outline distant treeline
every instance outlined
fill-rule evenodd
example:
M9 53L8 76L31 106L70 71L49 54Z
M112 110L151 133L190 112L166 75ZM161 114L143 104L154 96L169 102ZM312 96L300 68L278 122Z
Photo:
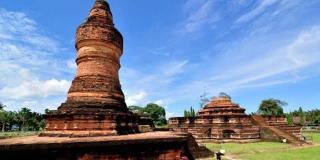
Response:
M7 111L5 110L6 106L0 103L0 128L2 132L9 131L37 131L42 130L45 126L45 122L42 114L36 112L32 112L29 108L25 107L16 112L17 111Z
M320 125L320 109L315 109L307 111L303 111L302 107L299 108L299 109L286 114L286 115L288 119L288 123L293 125L294 117L299 117L299 121L300 125Z

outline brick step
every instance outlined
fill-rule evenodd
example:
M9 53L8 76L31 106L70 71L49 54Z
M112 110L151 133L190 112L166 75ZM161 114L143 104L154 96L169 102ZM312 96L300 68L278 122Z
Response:
M251 120L258 125L259 125L263 128L268 130L275 134L276 136L282 139L286 139L289 143L291 143L295 145L301 145L305 143L305 142L301 140L292 134L289 133L283 130L282 130L276 126L270 125L269 124L263 117L259 116L251 116ZM288 127L290 127L289 125Z

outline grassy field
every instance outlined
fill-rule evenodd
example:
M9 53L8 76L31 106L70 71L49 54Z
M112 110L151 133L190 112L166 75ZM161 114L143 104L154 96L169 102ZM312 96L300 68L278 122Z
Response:
M320 145L320 132L318 133L313 132L310 132L302 134L307 137L309 139L315 143L319 143Z
M320 133L305 133L305 135L313 141L314 145L308 145L300 147L297 147L286 144L275 142L262 142L252 143L240 144L234 143L218 144L208 143L204 145L212 151L217 151L221 149L226 150L226 157L223 159L231 159L231 158L239 160L320 160Z
M246 160L320 160L320 146L316 146L318 147L310 147L306 148L292 149L284 151L282 150L267 152L262 153L258 154L250 155L245 155L241 157L241 159Z
M39 131L29 131L25 132L0 132L0 139L3 138L11 138L15 137L28 136L36 135L40 133Z

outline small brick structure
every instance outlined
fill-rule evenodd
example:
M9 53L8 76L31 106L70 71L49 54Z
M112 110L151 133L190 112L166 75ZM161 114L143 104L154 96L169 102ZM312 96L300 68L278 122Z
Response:
M231 97L225 95L221 95L213 98L202 110L201 108L196 117L174 117L169 119L169 126L173 131L180 132L186 132L190 133L199 141L233 142L250 142L262 140L274 140L279 141L284 138L290 139L290 142L304 143L300 142L301 136L301 126L289 126L285 117L280 117L272 116L268 117L256 116L250 116L245 113L245 109L236 104L231 101Z
M259 126L255 126L251 121L249 116L245 114L245 109L241 108L239 105L232 102L230 97L226 96L218 96L220 97L215 97L202 109L198 113L196 117L175 117L169 119L169 127L175 131L182 132L188 132L193 134L196 139L201 140L206 140L227 141L234 140L232 141L249 140L256 140L260 139L260 130Z

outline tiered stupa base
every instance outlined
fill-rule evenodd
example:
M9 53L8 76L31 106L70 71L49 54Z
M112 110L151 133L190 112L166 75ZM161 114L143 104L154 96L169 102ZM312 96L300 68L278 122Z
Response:
M169 126L173 131L182 132L187 132L192 134L198 140L205 141L210 140L219 142L230 141L238 142L245 141L249 142L259 140L260 138L260 127L253 124L249 116L245 114L245 109L240 107L238 104L232 102L230 97L226 95L222 94L217 97L215 97L203 108L199 111L196 117L174 117L169 119Z
M75 104L65 103L56 111L53 111L47 114L46 117L47 122L46 129L40 136L75 137L88 137L99 136L122 135L138 133L138 125L139 117L125 110L115 110L115 107L108 105L99 104L99 103L94 104L90 103L85 104L73 103Z

